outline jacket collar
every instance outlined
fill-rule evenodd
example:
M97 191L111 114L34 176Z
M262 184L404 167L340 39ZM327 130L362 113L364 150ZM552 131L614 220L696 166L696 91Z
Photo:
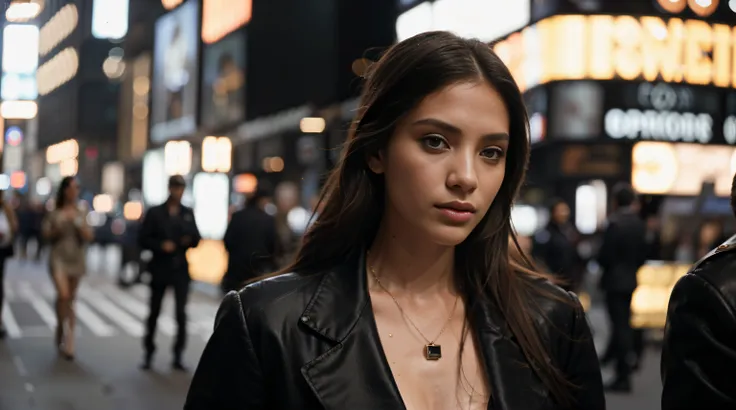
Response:
M326 409L363 408L405 408L399 391L384 353L377 330L367 287L367 275L365 267L365 252L361 250L345 263L326 273L319 284L301 317L302 324L330 342L331 347L302 367L303 375ZM549 404L547 391L528 363L520 347L504 324L503 316L491 302L479 301L471 304L471 325L475 331L485 370L491 385L492 397L489 409L504 410L532 410L543 409ZM355 373L355 369L361 369L360 378Z

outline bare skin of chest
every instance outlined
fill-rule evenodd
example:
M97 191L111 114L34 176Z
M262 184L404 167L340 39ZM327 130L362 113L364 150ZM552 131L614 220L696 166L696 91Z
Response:
M489 396L486 379L482 365L482 359L472 333L467 334L461 359L459 353L465 312L460 302L448 324L448 319L453 306L453 299L445 304L427 300L417 300L412 303L404 300L401 307L423 334L430 339L435 338L447 322L446 328L434 343L441 346L442 356L439 360L427 360L424 355L424 348L427 342L397 308L395 302L385 292L371 292L373 310L382 346L407 410L448 410L453 409L474 410L487 409Z

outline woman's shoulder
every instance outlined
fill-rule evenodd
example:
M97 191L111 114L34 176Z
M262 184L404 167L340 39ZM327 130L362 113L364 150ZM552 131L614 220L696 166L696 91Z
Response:
M538 306L538 311L536 312L538 324L544 328L552 329L553 328L564 333L571 333L579 320L584 320L585 313L578 297L575 293L565 290L546 279L540 278L535 278L530 280L532 289L531 296L534 300L534 305Z
M249 324L255 322L267 322L277 325L288 318L298 318L307 306L325 274L319 273L307 275L293 272L271 276L254 282L237 291L231 291L225 299L231 298L231 303L237 303L238 307L242 312L244 318Z

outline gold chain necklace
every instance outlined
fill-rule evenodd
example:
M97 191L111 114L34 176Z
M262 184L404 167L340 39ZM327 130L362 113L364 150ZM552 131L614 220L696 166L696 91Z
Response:
M431 340L424 335L423 333L405 312L397 300L389 290L382 284L373 267L369 265L368 267L372 275L380 288L390 296L396 305L402 315L427 343L424 348L424 356L426 360L439 360L442 356L441 345L435 343L444 332L451 321L454 315L459 298L459 294L456 298L450 315L441 329L435 338Z

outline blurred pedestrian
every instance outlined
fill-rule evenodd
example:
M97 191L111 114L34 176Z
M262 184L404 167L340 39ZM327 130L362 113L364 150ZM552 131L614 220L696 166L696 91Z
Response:
M579 239L579 233L575 227L570 221L570 209L568 204L560 199L553 199L549 208L550 220L546 227L535 234L532 249L534 258L538 260L546 267L547 271L557 277L565 289L575 291L580 283L581 269L581 259L577 251L577 246Z
M736 388L734 382L736 378L736 236L732 236L693 265L688 274L681 278L674 287L669 302L661 364L661 373L663 385L662 410L685 410L698 409L717 410L736 409ZM734 176L731 197L732 210L736 216L736 176Z
M638 213L637 198L633 188L628 184L622 183L615 186L612 191L613 212L609 217L598 256L598 261L603 271L600 284L605 295L606 305L611 325L611 334L606 351L602 359L604 363L616 361L616 375L614 380L607 388L614 391L627 392L631 391L630 376L635 363L634 350L634 332L631 326L631 302L633 293L637 286L637 271L645 263L648 249L646 239L646 226Z
M4 191L0 191L0 339L5 338L7 332L3 325L2 316L4 301L4 284L5 264L7 259L13 255L14 251L13 242L19 228L16 215L12 207L8 201L4 200Z
M187 322L186 307L188 299L190 283L189 269L186 253L188 249L196 247L201 239L194 217L193 210L181 203L187 183L181 175L171 176L168 183L169 197L165 203L153 207L146 213L139 232L139 244L142 249L149 250L154 254L147 266L151 277L150 287L149 316L146 322L146 332L144 338L144 358L141 368L147 370L151 368L154 353L156 349L155 338L158 318L160 314L164 295L169 287L173 288L175 299L175 313L177 324L177 333L173 348L173 360L172 367L176 370L183 371L187 370L183 362L183 356L187 335Z
M94 232L87 223L86 216L86 211L80 208L79 199L80 186L77 180L73 177L64 177L61 182L55 200L55 209L45 216L42 226L43 237L50 243L51 250L49 260L50 274L57 293L56 307L57 323L54 342L58 349L60 355L67 360L73 360L75 353L75 337L76 319L74 311L74 305L80 280L86 273L86 245L94 239Z
M273 193L271 187L263 181L258 184L256 191L247 198L245 208L234 213L228 226L224 238L224 245L228 253L228 267L221 284L224 293L234 290L238 290L246 284L246 282L261 275L272 272L277 269L276 259L279 240L274 217L266 213L264 209L267 204L271 202Z

